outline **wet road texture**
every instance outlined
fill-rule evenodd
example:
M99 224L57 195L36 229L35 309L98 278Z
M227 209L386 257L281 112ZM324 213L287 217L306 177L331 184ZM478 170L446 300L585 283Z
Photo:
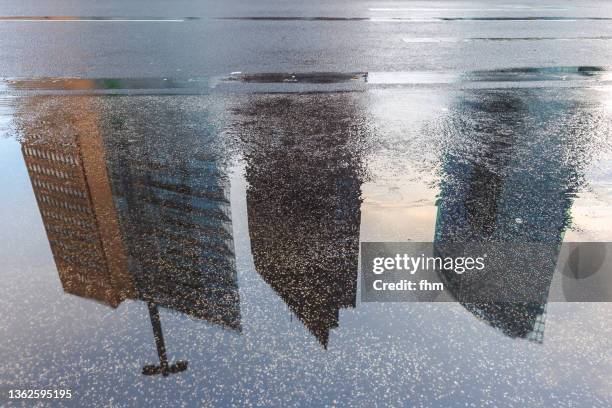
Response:
M0 10L0 260L0 334L0 388L72 389L74 396L65 406L230 406L609 407L612 403L612 308L609 303L485 304L361 303L359 283L359 243L370 241L444 242L477 239L554 244L571 241L612 241L612 7L603 1L545 1L532 4L494 1L216 2L103 2L56 1L41 3L4 1Z

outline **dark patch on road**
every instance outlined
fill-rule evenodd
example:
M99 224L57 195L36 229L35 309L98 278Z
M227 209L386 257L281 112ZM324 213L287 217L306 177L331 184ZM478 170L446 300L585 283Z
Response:
M461 72L445 71L351 72L249 73L236 72L225 76L193 78L18 78L0 79L0 93L6 94L26 92L71 92L101 94L129 93L180 94L201 94L210 92L237 91L251 93L297 92L302 93L327 91L334 92L362 89L366 86L452 84L489 83L493 84L503 82L516 84L541 82L546 81L554 86L571 82L580 83L598 81L605 84L611 80L610 68L595 66L585 66L567 67L524 67L505 69Z
M368 74L365 72L342 73L338 72L314 72L310 73L270 73L248 74L233 74L227 80L255 83L313 83L317 84L338 83L353 81L362 81L366 79Z

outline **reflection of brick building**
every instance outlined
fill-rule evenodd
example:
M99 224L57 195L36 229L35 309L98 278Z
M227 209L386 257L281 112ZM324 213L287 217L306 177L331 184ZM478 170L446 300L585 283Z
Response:
M125 298L134 296L135 291L127 269L127 260L122 241L105 164L100 135L95 127L91 126L95 122L92 111L82 106L83 119L74 117L74 133L48 136L37 136L35 129L27 128L22 151L62 285L66 292L100 301L116 308Z

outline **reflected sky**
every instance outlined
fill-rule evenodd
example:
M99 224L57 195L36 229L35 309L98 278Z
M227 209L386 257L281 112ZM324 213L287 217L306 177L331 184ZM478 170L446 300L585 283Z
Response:
M392 89L336 93L200 96L28 96L11 101L10 129L0 141L3 191L9 193L1 205L2 304L11 312L0 318L3 341L0 355L7 368L0 375L2 383L73 388L80 401L91 403L132 398L141 403L166 403L176 398L213 404L305 405L371 405L375 401L447 406L512 397L510 405L548 406L573 402L595 406L609 406L612 362L608 304L550 304L543 310L475 308L458 304L366 304L359 301L357 282L360 241L526 240L551 243L566 240L611 241L612 209L609 93L603 89L541 89L452 91L434 94L426 90Z

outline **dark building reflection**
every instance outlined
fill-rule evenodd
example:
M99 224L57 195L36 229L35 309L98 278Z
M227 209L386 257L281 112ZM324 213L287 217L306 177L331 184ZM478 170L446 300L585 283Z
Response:
M323 346L327 347L330 330L338 326L340 309L355 307L359 248L361 189L363 178L362 150L367 130L358 105L349 94L331 96L313 95L265 97L241 106L237 111L240 120L238 131L244 146L246 165L248 220L252 252L256 270Z
M235 330L241 331L240 304L235 263L226 172L214 153L206 148L210 130L205 127L181 131L181 112L167 112L175 125L172 136L151 131L151 125L129 109L101 113L89 98L79 98L74 107L31 98L23 110L36 113L33 120L21 123L23 153L63 288L66 292L117 307L125 298L147 301L160 359L160 366L146 366L145 374L178 372L186 368L186 362L168 363L157 307L167 308ZM181 148L177 148L176 138L181 138Z
M211 151L206 139L211 137L206 129L181 131L182 123L188 123L188 118L183 119L180 112L165 112L166 127L174 125L172 136L149 130L157 127L144 121L135 121L128 111L121 116L114 116L115 136L105 138L109 155L108 165L116 206L123 230L133 278L142 299L240 331L239 296L235 263L227 176L215 153ZM131 130L123 137L122 129L127 127Z
M574 124L583 122L578 104L574 102L560 102L527 90L481 91L467 94L450 113L446 128L455 130L446 136L447 149L444 154L434 242L441 247L448 243L503 243L509 253L514 250L512 266L504 265L506 275L519 273L514 268L532 268L534 283L537 277L543 283L541 297L546 298L555 268L558 248L569 225L572 201L581 182L580 165L580 139L577 133L559 123L570 118ZM542 341L546 309L545 302L486 302L463 304L474 314L511 337ZM448 286L461 301L464 276L442 270ZM535 257L517 250L522 244L532 244L552 249Z

